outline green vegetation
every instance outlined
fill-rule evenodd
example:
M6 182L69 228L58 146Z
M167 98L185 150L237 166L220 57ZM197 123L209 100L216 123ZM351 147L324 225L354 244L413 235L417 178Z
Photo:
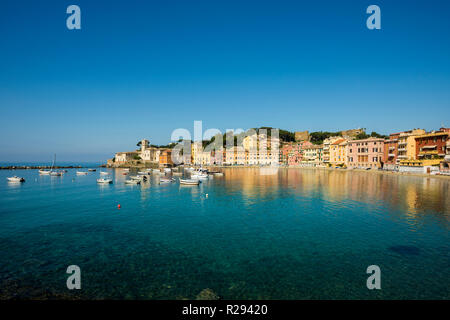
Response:
M356 138L357 140L362 139L366 139L372 137L378 138L382 138L384 139L388 138L388 136L379 134L379 133L372 131L370 135L369 135L365 133L361 133L356 136Z
M310 142L316 145L324 144L323 143L323 141L328 138L334 136L342 136L341 132L334 132L320 131L318 132L314 132L310 133Z
M230 131L222 135L223 146L226 147L227 136L231 138L230 136L233 135L234 144L232 145L237 146L238 140L242 141L244 137L248 134L250 130L255 130L258 134L262 133L261 129L265 130L269 139L271 137L272 129L275 129L271 127L261 127L259 128L254 128L250 129L245 132L237 133L239 134L234 134ZM279 129L279 136L280 140L284 142L288 142L295 141L295 133L285 130ZM216 138L220 137L220 135L216 135L209 140L203 140L202 142L203 148L210 144L214 142Z

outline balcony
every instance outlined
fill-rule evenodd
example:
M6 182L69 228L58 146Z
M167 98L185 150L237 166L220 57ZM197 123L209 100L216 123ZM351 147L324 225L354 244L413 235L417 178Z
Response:
M389 152L388 157L391 158L395 157L395 154L391 153L390 154Z
M407 156L405 155L398 155L398 157L396 158L401 159L407 159Z
M425 152L429 150L432 150L437 148L437 145L433 145L429 146L424 146L421 148L420 149L420 150Z
M407 149L405 148L398 148L399 153L400 152L403 151L407 151Z

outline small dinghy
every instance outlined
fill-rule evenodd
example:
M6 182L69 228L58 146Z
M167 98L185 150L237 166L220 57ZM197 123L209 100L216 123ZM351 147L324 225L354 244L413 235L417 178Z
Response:
M11 177L8 177L7 180L11 182L25 182L25 179L21 177L15 176Z
M99 178L101 179L97 179L97 183L102 184L110 184L112 183L112 179L104 178Z
M100 171L100 175L108 175L109 173L104 171Z
M174 181L175 181L175 179L171 179L161 178L160 181L160 183L170 183Z
M201 180L195 179L180 179L180 184L187 185L199 185L200 181Z
M86 171L77 171L76 174L79 175L86 175L89 173Z
M41 169L40 171L39 169L39 174L44 175L50 175L51 171L49 170L45 170Z

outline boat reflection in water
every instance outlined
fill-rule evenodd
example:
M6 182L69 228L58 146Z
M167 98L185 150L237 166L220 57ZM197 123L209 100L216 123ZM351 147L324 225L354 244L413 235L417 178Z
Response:
M186 170L171 183L160 184L160 175L154 172L138 185L127 185L124 181L138 174L133 168L125 177L123 169L110 170L114 184L96 184L100 174L91 174L81 177L72 169L59 179L39 178L36 171L21 171L27 182L20 187L8 185L6 178L16 174L11 171L0 172L0 280L0 297L39 297L52 293L61 298L114 299L194 299L206 287L225 299L448 299L450 280L450 231L449 223L450 209L449 178L405 176L393 174L344 170L265 168L225 168L223 176L217 175L193 186L179 184L179 179L191 178ZM82 291L68 293L65 284L67 263L78 265L87 272ZM368 290L366 270L369 265L378 265L382 273L382 290ZM163 179L172 179L169 172Z

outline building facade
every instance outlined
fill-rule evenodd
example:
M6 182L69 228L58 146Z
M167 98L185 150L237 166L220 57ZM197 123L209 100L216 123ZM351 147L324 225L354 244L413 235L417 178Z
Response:
M346 165L347 161L347 140L343 138L341 138L330 144L329 149L330 154L330 158L329 162L331 166L336 167L340 167Z
M369 139L356 140L352 140L347 143L347 167L352 168L360 168L364 169L369 168L373 169L380 168L382 165L384 150L384 139L378 138L367 138Z
M398 139L400 135L400 133L392 133L394 134L390 134L389 139L386 139L384 145L383 166L384 169L389 170L398 170L398 164L397 160L398 152Z
M421 129L414 129L409 131L401 132L398 137L398 145L397 164L400 164L400 161L405 160L416 160L416 142L415 137L421 135L425 134L425 130Z

